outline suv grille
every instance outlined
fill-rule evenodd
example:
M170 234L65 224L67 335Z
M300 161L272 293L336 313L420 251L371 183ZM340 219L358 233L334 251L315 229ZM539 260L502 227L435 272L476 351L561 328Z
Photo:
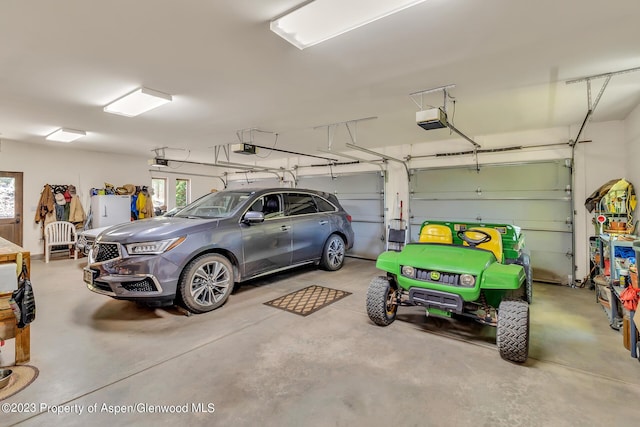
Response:
M103 262L118 258L120 256L118 244L112 243L99 243L96 257L96 262Z
M125 282L121 283L122 288L128 291L133 292L156 292L157 289L153 281L149 278L145 278L144 280L133 282Z

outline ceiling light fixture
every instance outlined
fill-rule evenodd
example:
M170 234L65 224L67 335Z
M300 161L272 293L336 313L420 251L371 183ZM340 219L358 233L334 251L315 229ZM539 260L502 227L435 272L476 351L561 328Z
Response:
M85 131L63 128L61 128L46 136L46 140L61 142L66 142L66 143L74 141L79 138L87 135Z
M116 114L128 117L133 117L151 110L172 101L172 96L167 94L146 88L142 87L116 100L104 107L104 111L109 113Z
M425 1L426 0L313 0L285 15L270 22L270 29L281 37L301 50L332 38Z

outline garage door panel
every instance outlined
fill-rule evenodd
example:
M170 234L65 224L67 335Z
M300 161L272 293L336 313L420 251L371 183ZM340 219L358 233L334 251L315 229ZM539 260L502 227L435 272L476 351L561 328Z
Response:
M411 186L411 238L416 241L420 224L426 219L453 221L515 224L523 229L531 255L535 278L543 280L554 277L566 282L567 275L572 271L572 258L565 255L571 252L572 244L570 173L563 158L555 161L502 165L483 165L479 174L474 168L462 167L412 171ZM545 274L539 278L535 270Z
M568 275L572 272L570 268L572 260L570 255L572 246L572 234L567 232L549 232L523 229L525 236L525 246L529 249L532 260L534 279L541 281L554 281L566 282Z
M370 259L376 259L379 254L384 250L383 231L379 223L352 222L352 227L354 231L355 239L355 243L353 248L349 253L349 255Z
M324 191L336 195L342 206L352 218L352 226L355 236L355 244L349 255L371 259L375 259L384 249L384 241L380 239L384 234L384 177L379 173L370 172L333 176L304 176L298 178L298 187Z
M354 199L339 199L340 202L344 209L357 221L364 221L382 223L382 219L380 209L380 200Z
M568 169L562 161L548 162L482 166L479 173L475 168L455 168L420 170L413 174L412 179L416 178L415 186L423 191L438 191L445 192L450 189L462 192L475 192L477 188L486 189L492 191L509 191L520 192L524 190L566 190Z
M414 219L419 223L423 220L429 219L467 221L476 222L480 221L513 224L523 227L547 229L562 231L570 231L570 227L567 223L567 218L570 218L570 212L566 202L562 203L555 201L523 201L507 203L501 203L497 201L478 200L470 201L459 200L451 201L436 201L412 200L411 208Z

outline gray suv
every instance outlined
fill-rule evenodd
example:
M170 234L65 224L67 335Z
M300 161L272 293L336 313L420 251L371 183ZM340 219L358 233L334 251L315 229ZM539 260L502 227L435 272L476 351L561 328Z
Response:
M166 305L178 302L191 312L200 313L216 309L224 303L232 291L234 283L310 263L320 264L325 270L339 270L343 265L346 251L353 246L354 238L350 217L332 194L310 190L278 189L230 190L208 194L192 203L171 217L157 217L113 226L100 233L89 252L89 261L84 270L84 280L89 290L118 299L131 300L151 305Z

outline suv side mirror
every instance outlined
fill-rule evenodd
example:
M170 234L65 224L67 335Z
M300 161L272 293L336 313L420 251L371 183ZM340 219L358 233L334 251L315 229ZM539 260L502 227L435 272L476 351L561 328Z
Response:
M249 224L255 224L259 223L264 222L264 214L261 212L253 211L249 211L247 212L246 212L243 218L243 222Z

